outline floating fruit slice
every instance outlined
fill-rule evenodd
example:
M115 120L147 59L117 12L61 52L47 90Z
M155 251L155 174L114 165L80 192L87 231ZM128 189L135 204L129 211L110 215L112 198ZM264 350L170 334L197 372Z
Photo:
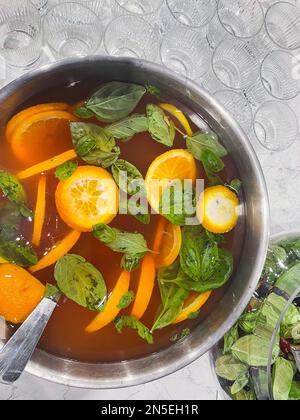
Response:
M53 111L57 110L64 111L68 109L68 104L64 103L49 103L45 104L42 104L30 107L20 112L10 119L6 127L5 135L9 142L12 136L13 132L19 124L23 122L28 118L32 116L42 112Z
M17 159L23 163L33 165L46 159L50 155L58 154L72 147L72 140L69 125L70 121L77 121L77 118L72 114L65 111L53 110L32 115L19 123L13 131L9 141L13 152Z
M239 201L237 195L230 189L224 186L214 186L206 189L201 195L197 207L197 215L201 224L202 224L204 228L213 233L222 234L231 231L236 226L238 219L238 211Z
M174 263L178 256L179 255L182 243L182 235L180 227L169 222L165 218L161 217L158 223L156 230L156 235L154 240L153 251L157 254L155 258L155 264L157 268L166 267Z
M47 160L39 163L18 173L17 176L20 179L25 179L50 170L53 169L62 164L77 157L77 155L74 149L65 152L61 154Z
M185 305L176 319L172 324L176 324L182 322L186 320L193 314L198 312L205 304L208 300L212 292L211 291L198 295L195 298L195 292L190 295L185 303Z
M68 235L55 246L50 252L40 259L36 265L30 267L29 271L33 273L39 271L40 271L56 263L60 258L68 253L75 245L78 241L81 235L81 233L77 231L71 231Z
M138 320L142 318L147 309L151 299L154 287L156 275L155 262L154 258L151 254L147 254L143 259L141 269L136 297L132 308L131 315L138 319Z
M168 103L162 103L158 105L164 110L168 112L178 120L181 124L185 130L187 135L190 136L194 135L193 134L193 132L189 123L189 122L183 112L179 109L173 105Z
M98 331L114 321L114 320L118 315L120 311L119 304L123 296L127 293L129 289L130 279L130 273L126 271L123 271L120 276L115 287L112 292L104 308L103 312L99 313L91 323L86 327L85 331L88 333L93 333Z
M168 184L169 185L172 181L179 180L190 180L195 181L197 172L195 159L193 157L189 152L183 149L176 150L172 150L159 156L153 161L148 170L145 181L146 182L147 198L152 208L158 213L159 211L159 204L162 193Z
M24 269L12 264L0 264L0 316L2 316L9 322L16 324L20 324L27 318L43 298L45 290L43 284Z
M35 212L34 219L34 225L32 239L32 244L38 247L40 244L45 217L46 203L46 178L45 176L41 176L38 183L37 199Z
M118 211L118 188L111 174L103 168L91 166L81 166L68 179L59 183L55 194L56 206L59 214L62 219L67 225L76 230L83 232L87 232L92 231L93 226L100 223L107 224L111 222L116 216Z

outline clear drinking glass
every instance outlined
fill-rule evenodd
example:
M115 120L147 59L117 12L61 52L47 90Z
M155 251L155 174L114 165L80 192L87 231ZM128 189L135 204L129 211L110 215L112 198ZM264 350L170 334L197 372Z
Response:
M240 92L236 92L231 90L224 90L216 92L213 96L217 99L235 119L247 133L251 128L253 119L252 110L248 102L244 96Z
M266 90L276 99L287 100L295 98L300 92L300 58L287 51L275 51L267 55L262 64L261 69L261 80Z
M226 86L233 89L240 90L245 88L255 83L259 75L259 63L258 52L253 43L243 41L239 39L229 37L220 43L214 52L212 62L213 69L218 79Z
M144 19L135 15L125 15L116 18L110 23L106 29L104 40L105 48L108 54L117 56L141 58L156 61L159 49L159 39L157 33L151 25Z
M82 4L92 10L98 17L100 21L104 24L108 24L110 20L114 17L114 1L116 0L77 0L77 2Z
M225 30L236 37L241 38L249 38L258 34L262 28L264 23L264 12L258 0L219 0L218 5L218 13L219 19Z
M161 45L161 59L163 64L176 72L192 79L198 78L205 74L209 68L211 60L211 52L204 38L200 32L185 28L175 28L167 33L164 38Z
M42 42L41 19L40 14L30 1L24 0L1 0L0 11L0 52L7 64L17 67L26 67L31 65L39 59L42 51Z
M282 151L288 149L296 140L298 133L298 121L296 115L289 105L283 102L271 100L265 103L260 107L258 109L254 117L254 128L256 136L260 143L267 149L273 151Z
M220 23L218 17L214 17L212 21L209 24L206 29L206 39L208 43L210 48L213 50L221 43L228 34L226 30L224 28Z
M148 15L155 12L156 11L162 6L164 0L115 0L119 7L123 9L123 10L126 14L129 13L141 15Z
M31 0L32 4L36 7L38 11L42 14L46 12L48 5L48 0Z
M58 4L48 11L44 19L44 30L45 40L58 57L85 56L94 53L98 48L102 40L103 28L97 16L93 11L79 3L71 2Z
M253 108L257 108L262 104L273 99L269 93L266 90L260 79L258 79L256 83L243 90L243 94L246 99Z
M266 29L270 37L279 47L290 50L294 50L300 48L300 6L293 4L285 2L278 2L271 6L268 10L266 14Z
M210 64L210 67L206 73L202 75L199 79L196 79L197 82L200 83L203 88L207 91L212 94L214 94L218 91L224 90L224 86L216 76Z
M170 11L176 20L183 24L192 28L196 28L207 25L211 21L214 16L216 12L217 5L215 0L184 0L186 1L178 0L166 0Z

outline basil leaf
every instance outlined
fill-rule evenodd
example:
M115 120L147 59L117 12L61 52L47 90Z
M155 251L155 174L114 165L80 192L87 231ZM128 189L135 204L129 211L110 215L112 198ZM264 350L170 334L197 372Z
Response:
M288 253L292 253L296 258L300 258L300 238L295 238L297 239L289 239L281 242L281 247L283 247Z
M224 345L223 354L226 355L230 355L231 353L231 349L233 345L239 338L238 324L236 324L225 334L224 339Z
M210 278L202 282L198 289L199 293L204 293L204 292L220 288L225 285L230 278L233 272L233 258L229 251L223 249L219 249L219 260L217 264L213 273Z
M105 131L107 132L116 139L124 141L127 141L133 138L136 134L146 132L148 131L148 118L144 115L134 114L110 125L105 127Z
M146 193L145 182L143 177L139 170L135 166L129 162L122 159L118 159L112 167L112 173L115 181L118 186L122 190L126 192L130 195L134 195L140 192L144 196Z
M186 140L188 149L193 155L197 160L202 160L202 154L205 149L210 150L215 155L220 158L222 158L228 155L227 150L220 143L217 136L213 133L202 133L198 132L192 136L188 136Z
M16 231L19 229L21 218L20 212L15 204L8 202L0 202L0 235L6 234L6 238L11 237L15 237L16 235Z
M299 284L300 270L300 262L298 262L295 264L281 275L277 281L276 283L276 287L287 293L289 296L293 296L292 295L297 288Z
M91 310L100 311L103 309L107 296L107 289L102 274L91 264L82 257L78 255L68 254L59 259L55 266L54 273L55 279L60 290L70 299L82 306Z
M195 281L199 281L201 278L202 257L205 246L206 241L203 228L200 226L185 226L182 231L182 245L180 253L180 264L182 269L186 274L190 278Z
M180 335L180 339L184 339L190 335L191 333L191 332L190 328L186 328L184 329L183 329Z
M238 179L233 179L230 184L230 188L232 189L237 193L238 193L242 186L242 181Z
M11 236L7 237L6 233L2 232L0 236L0 256L11 263L15 264L22 267L29 267L36 264L38 262L38 258L31 244L22 238L18 237L12 238Z
M80 117L78 118L88 119L92 118L94 115L94 113L86 108L85 106L81 106L73 112L75 116Z
M257 312L252 312L246 313L240 317L239 321L238 322L239 328L244 332L249 335L249 334L253 334L257 325L257 323L259 315L259 311L255 311Z
M129 272L131 272L137 269L138 268L142 258L143 258L145 254L143 252L142 254L138 254L134 255L130 254L124 254L121 261L121 268Z
M242 363L234 357L231 355L224 355L226 356L222 356L216 360L215 369L218 376L226 380L231 381L235 381L242 375L246 374L248 371L248 366Z
M294 364L291 362L281 357L279 357L274 364L272 373L273 377L273 392L274 400L280 401L284 401L288 400L292 385L295 371L294 370Z
M75 122L70 124L71 133L74 146L76 153L87 163L91 165L101 166L104 168L108 168L116 162L120 155L120 148L116 144L115 139L102 128L93 124Z
M180 181L169 184L164 190L160 201L159 212L173 224L180 226L185 226L187 223L187 219L195 216L196 212L196 201L195 192L191 186L189 187L185 182Z
M107 245L112 251L133 255L144 254L149 251L146 240L142 234L138 233L131 233L112 228L104 224L98 224L93 227L93 233L96 238Z
M143 339L149 344L153 344L153 337L150 331L145 325L135 318L131 316L124 316L117 318L117 319L114 323L116 328L119 333L122 333L123 329L126 328L131 328L137 330L139 336Z
M173 322L178 316L189 293L189 292L175 285L167 286L161 283L160 285L161 293L162 305L162 309L155 321L151 331L164 328L172 324Z
M75 172L78 167L78 163L73 161L68 161L64 163L56 168L55 175L60 181L64 181L70 177Z
M175 127L173 121L168 119L162 109L156 105L151 104L147 106L147 113L149 129L150 134L154 140L165 145L165 146L172 147L174 142L176 132Z
M232 355L243 363L249 366L260 367L266 367L268 363L268 359L270 347L270 341L255 335L248 335L239 339L232 347ZM274 351L274 361L278 355Z
M93 112L97 119L103 122L109 123L114 122L126 117L133 112L136 107L146 92L146 89L142 86L134 84L130 84L121 82L110 82L100 87L90 98L86 103L86 107L88 110Z
M18 208L19 212L23 217L28 218L33 217L32 211L25 206L26 199L26 195L24 189L22 185L16 177L8 172L0 169L0 190L2 190L2 194L12 203Z
M47 283L46 285L44 297L46 298L53 299L59 294L60 294L60 292L59 290L55 285Z
M201 156L201 160L203 164L204 168L207 173L217 173L223 170L225 166L223 162L215 153L208 149L204 149Z
M291 387L289 397L288 399L293 401L300 400L300 382L293 381Z
M130 292L125 293L120 300L119 304L116 306L121 309L125 309L129 307L134 300L135 299L135 295L133 291L128 291Z
M161 93L160 89L158 87L151 85L146 85L147 93L148 93L154 96L159 97L160 97Z
M239 393L241 391L248 385L249 381L249 376L248 371L247 373L240 375L236 380L230 389L231 395L235 395Z
M142 197L137 201L135 200L122 197L122 194L120 194L119 207L119 213L122 214L128 214L134 217L140 222L144 224L149 224L151 220L151 216L149 211L148 202L146 197Z
M232 396L235 401L253 401L257 400L256 396L253 390L248 391L244 390L241 391L236 394Z

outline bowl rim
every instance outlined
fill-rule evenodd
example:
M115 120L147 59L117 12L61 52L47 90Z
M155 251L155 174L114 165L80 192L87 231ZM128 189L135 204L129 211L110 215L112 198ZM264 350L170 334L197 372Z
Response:
M181 76L162 66L148 61L131 58L124 58L96 55L82 58L70 58L46 65L38 69L28 73L10 83L0 90L0 109L2 101L24 85L45 74L63 68L71 68L76 66L107 62L126 65L138 70L145 68L149 72L163 76L168 76L172 82L185 87L186 94L189 98L192 92L200 96L211 109L221 114L223 120L240 139L252 163L256 176L259 190L263 197L260 204L262 226L260 232L261 241L258 245L255 266L249 279L249 286L233 312L222 323L218 329L212 333L209 340L198 348L191 348L190 343L192 335L183 342L174 344L172 348L176 349L177 357L170 358L167 354L170 347L142 358L116 363L101 363L102 368L107 370L116 364L126 375L125 379L119 376L113 379L105 380L101 377L90 377L86 379L75 379L76 373L80 366L88 366L90 372L100 364L78 362L51 355L42 350L37 350L32 360L27 367L26 372L54 383L80 388L97 389L110 389L123 388L147 383L169 375L180 370L190 364L209 351L224 335L234 324L242 313L255 290L264 264L269 242L270 225L269 220L269 203L266 183L262 169L257 156L246 134L234 119L217 100L193 81ZM163 368L153 369L155 358L158 354L166 360ZM139 369L144 372L137 374L130 369L132 361L139 364ZM42 365L42 361L46 362L52 367L46 368ZM56 374L58 366L60 375Z

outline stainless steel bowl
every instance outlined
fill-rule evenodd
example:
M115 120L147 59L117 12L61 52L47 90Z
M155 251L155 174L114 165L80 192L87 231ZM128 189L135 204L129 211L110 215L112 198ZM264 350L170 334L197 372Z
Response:
M204 354L217 343L236 321L246 306L255 288L263 267L267 250L269 237L269 212L267 191L262 171L256 156L246 136L239 126L218 102L194 83L174 74L161 66L138 60L95 56L90 58L66 60L43 68L28 74L5 87L0 93L0 112L1 118L0 129L2 130L8 120L23 103L44 90L79 82L85 79L98 77L100 82L116 80L158 86L165 95L176 99L195 113L193 117L197 118L197 114L208 123L212 130L219 134L235 161L245 191L246 230L241 259L237 271L223 295L221 303L215 308L186 340L173 345L169 348L143 358L116 363L92 364L63 359L37 350L27 370L30 373L48 380L67 385L89 388L112 388L130 386L148 382L170 374L184 367Z

